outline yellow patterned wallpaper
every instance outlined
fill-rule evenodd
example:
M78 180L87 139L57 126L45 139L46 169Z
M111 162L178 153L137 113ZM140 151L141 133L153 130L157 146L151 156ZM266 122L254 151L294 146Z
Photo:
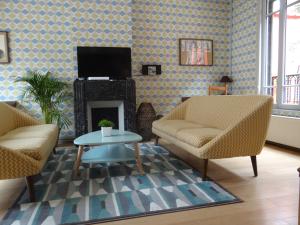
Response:
M231 6L230 1L201 1L189 0L185 1L175 0L166 1L162 0L153 1L149 0L133 0L132 12L133 28L133 71L137 85L137 103L147 101L153 103L155 109L157 113L164 114L174 107L180 100L181 96L202 95L207 95L207 88L210 83L220 79L224 75L229 75L230 69L230 53L231 35L230 31L231 19ZM214 64L212 67L206 66L179 66L178 38L187 38L212 39L214 42ZM141 64L162 64L162 76L150 77L141 76Z

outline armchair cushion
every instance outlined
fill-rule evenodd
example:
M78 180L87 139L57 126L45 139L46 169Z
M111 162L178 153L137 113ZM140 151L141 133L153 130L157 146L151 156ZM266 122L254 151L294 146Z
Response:
M181 141L191 145L197 148L198 148L204 145L210 141L223 131L222 130L214 128L207 128L204 127L200 128L191 128L183 129L177 132L176 137L178 139Z
M18 128L7 133L4 136L0 137L0 146L2 146L9 149L13 149L13 151L18 151L37 160L40 160L48 157L52 149L48 146L52 146L55 141L57 137L58 131L56 126L52 124L44 124L42 125L30 126Z
M54 133L57 132L57 126L53 124L40 124L42 125L28 126L17 128L8 132L4 135L0 137L0 140L7 139L27 138L45 138L50 136Z

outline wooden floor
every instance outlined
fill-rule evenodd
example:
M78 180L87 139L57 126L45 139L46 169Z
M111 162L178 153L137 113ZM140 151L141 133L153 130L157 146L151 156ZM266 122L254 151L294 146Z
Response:
M138 224L149 225L157 225L168 224L177 225L181 224L222 225L297 225L298 203L298 186L299 178L296 170L300 165L300 151L299 153L276 147L267 145L258 157L258 170L259 176L254 179L251 164L250 157L215 160L209 163L208 175L224 187L242 199L243 203L206 208L166 214L155 216L151 216L113 222L106 224L113 225L134 225ZM0 217L19 194L25 184L21 178L16 180L0 181ZM200 168L200 162L185 154L181 154L181 156ZM167 147L178 153L179 150L165 143L162 143Z

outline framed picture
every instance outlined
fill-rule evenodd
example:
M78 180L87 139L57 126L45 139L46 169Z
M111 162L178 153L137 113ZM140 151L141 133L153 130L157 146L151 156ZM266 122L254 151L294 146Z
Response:
M9 59L8 44L8 32L6 32L0 31L0 64L2 64L9 63Z
M179 39L179 65L186 66L212 66L213 64L213 40L205 39L199 39L181 38L183 39Z

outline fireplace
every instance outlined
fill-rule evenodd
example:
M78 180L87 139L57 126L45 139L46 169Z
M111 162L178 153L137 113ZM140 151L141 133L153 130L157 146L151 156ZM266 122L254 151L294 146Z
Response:
M136 98L135 83L133 79L128 79L126 80L117 80L113 81L107 80L74 80L74 103L75 125L75 132L77 137L91 131L99 129L97 126L97 120L101 119L107 115L111 116L111 118L106 118L111 120L116 124L118 129L123 130L136 131Z
M115 129L119 129L120 131L124 131L124 105L123 101L120 101L115 100L111 101L88 101L87 104L87 112L88 128L88 132L99 130L100 130L100 127L98 127L98 121L102 119L107 119L111 121L115 124Z

